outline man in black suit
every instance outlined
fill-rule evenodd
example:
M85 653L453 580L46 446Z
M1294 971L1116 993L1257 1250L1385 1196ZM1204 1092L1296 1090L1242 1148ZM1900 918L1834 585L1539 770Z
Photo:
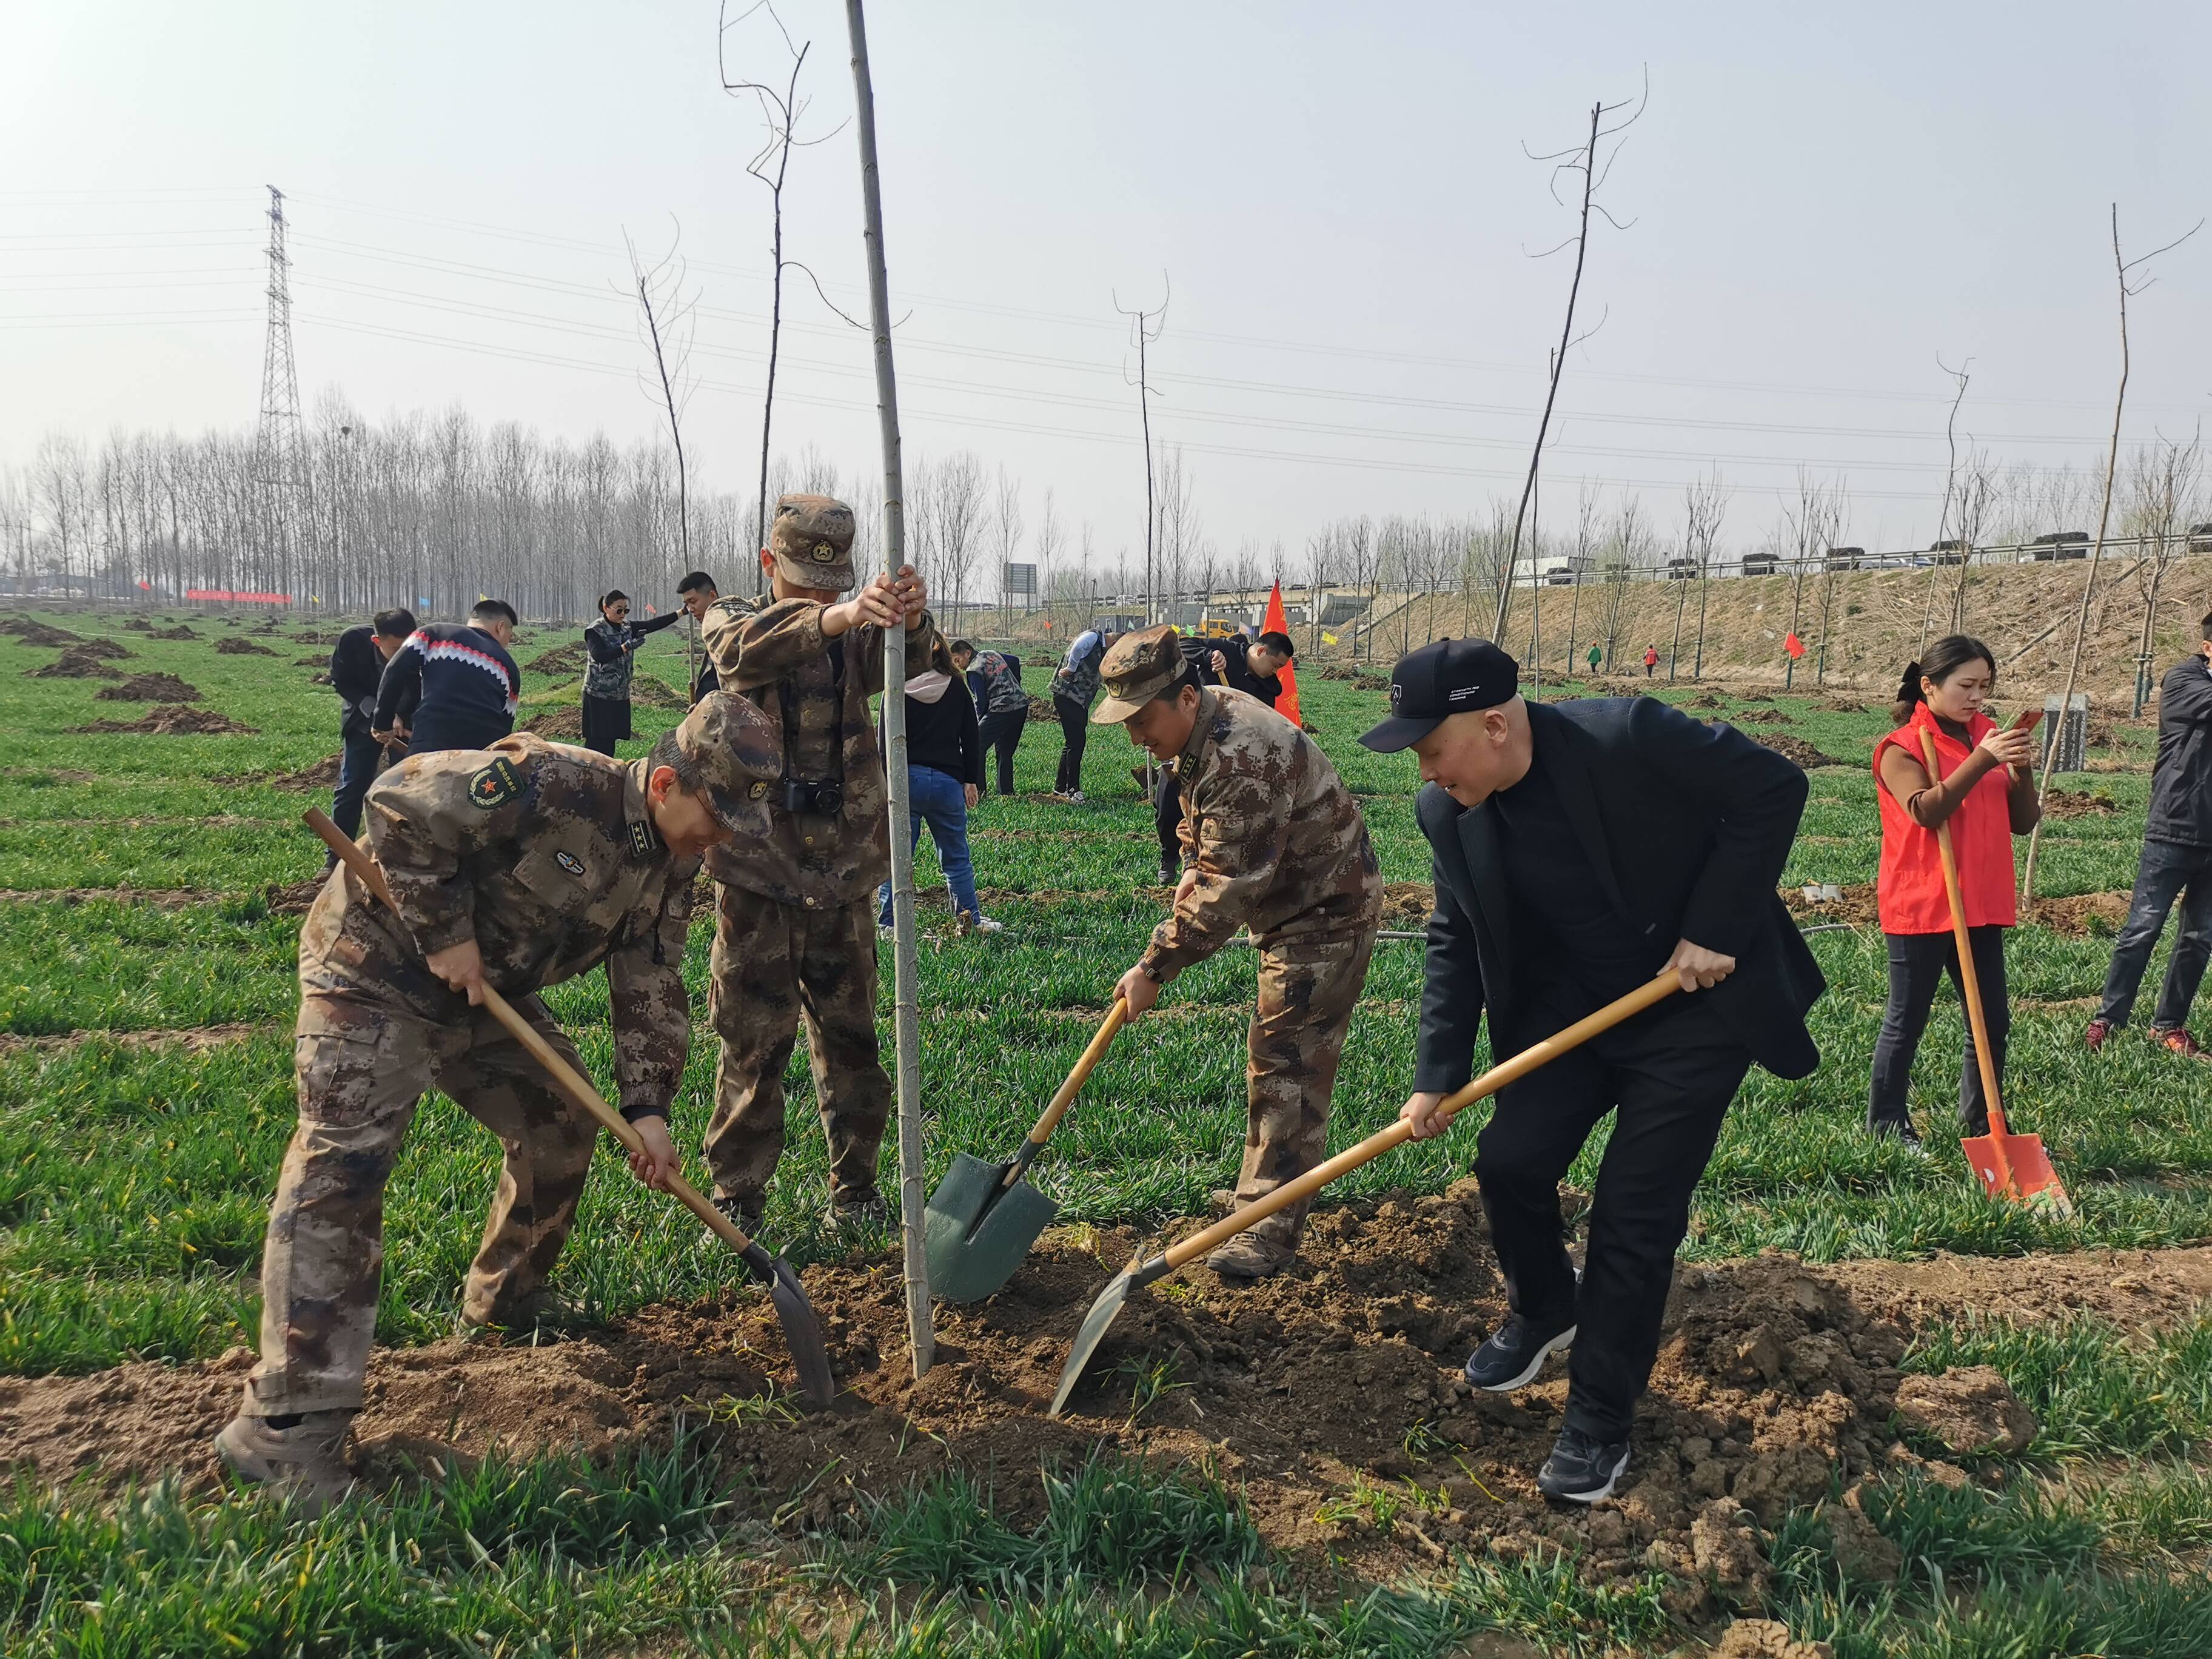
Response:
M372 623L344 629L336 642L328 672L330 684L341 700L343 758L331 813L333 821L349 838L358 834L365 794L386 761L386 746L372 732L381 676L389 659L416 629L416 623L409 610L396 608L376 612ZM333 868L337 860L332 854L325 866Z
M1656 699L1600 699L1529 707L1517 693L1517 665L1492 643L1472 640L1431 643L1398 663L1390 689L1393 714L1360 739L1371 750L1414 750L1425 783L1416 815L1434 853L1436 906L1430 925L1414 1093L1401 1111L1419 1138L1443 1132L1437 1105L1470 1079L1477 1028L1486 1007L1492 1056L1506 1059L1666 971L1678 974L1684 991L1504 1088L1478 1139L1474 1167L1508 1293L1510 1317L1468 1360L1469 1382L1500 1393L1530 1382L1552 1352L1571 1346L1569 1395L1559 1438L1537 1482L1549 1498L1589 1503L1609 1495L1627 1464L1632 1416L1655 1358L1675 1249L1729 1101L1753 1062L1784 1079L1809 1076L1820 1059L1803 1018L1826 982L1775 890L1808 794L1801 769L1727 726L1706 727ZM1595 1189L1585 1266L1578 1279L1565 1249L1557 1183L1607 1113L1616 1118Z

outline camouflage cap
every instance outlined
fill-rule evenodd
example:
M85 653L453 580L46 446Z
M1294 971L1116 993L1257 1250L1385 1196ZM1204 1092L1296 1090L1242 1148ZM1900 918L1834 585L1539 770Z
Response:
M751 701L736 693L714 692L700 700L672 734L684 762L678 772L688 787L703 790L712 811L723 825L740 832L766 831L768 805L772 786L781 772L781 754L775 725Z
M787 580L809 588L842 592L854 586L856 579L850 551L855 534L854 517L849 507L830 496L793 492L778 497L769 530L769 550L774 554L779 569Z
M1150 701L1167 690L1183 672L1185 663L1177 631L1172 625L1162 624L1124 635L1103 655L1099 672L1101 683L1108 696L1091 715L1092 724L1121 724Z

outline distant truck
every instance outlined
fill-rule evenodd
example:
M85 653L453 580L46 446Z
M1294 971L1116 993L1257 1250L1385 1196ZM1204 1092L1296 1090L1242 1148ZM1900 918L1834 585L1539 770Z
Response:
M1850 571L1864 568L1867 560L1866 549L1858 546L1829 547L1824 556L1824 568L1828 571Z
M1936 541L1930 544L1929 552L1933 556L1932 562L1939 566L1956 566L1966 563L1972 550L1969 543L1963 539L1952 538Z
M1779 556L1772 551L1763 550L1748 553L1743 556L1741 565L1741 574L1747 577L1758 576L1770 576L1777 574L1779 567Z
M2082 559L2087 556L2089 537L2087 532L2073 531L2047 534L2036 538L2029 545L2031 560L2040 562Z
M1521 560L1515 566L1514 581L1516 586L1572 586L1583 578L1595 575L1595 560L1589 555L1547 555Z

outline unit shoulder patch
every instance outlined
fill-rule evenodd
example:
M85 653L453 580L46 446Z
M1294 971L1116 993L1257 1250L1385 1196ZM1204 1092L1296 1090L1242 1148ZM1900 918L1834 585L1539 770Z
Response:
M472 775L468 787L468 795L471 804L480 810L493 810L520 796L525 790L524 780L510 759L501 757Z

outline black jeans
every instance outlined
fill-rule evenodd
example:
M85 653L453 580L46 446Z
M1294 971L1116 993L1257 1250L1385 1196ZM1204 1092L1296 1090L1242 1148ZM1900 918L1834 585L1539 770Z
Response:
M2143 973L2177 896L2183 896L2179 927L2152 1022L2154 1030L2185 1027L2212 953L2212 850L2156 841L2146 841L2142 850L2130 911L2114 945L2098 1017L2117 1028L2127 1024Z
M1054 789L1062 795L1079 791L1081 785L1081 763L1089 729L1089 707L1065 698L1054 697L1054 705L1061 724L1064 746L1056 773Z
M1474 1168L1511 1308L1534 1326L1576 1322L1565 1425L1607 1443L1626 1438L1654 1361L1676 1250L1686 1231L1691 1195L1709 1160L1727 1109L1752 1061L1748 1052L1709 1008L1692 997L1650 1011L1567 1053L1500 1092L1494 1115L1479 1135ZM1578 1287L1563 1241L1558 1184L1598 1123L1610 1111L1617 1116L1594 1191L1583 1277ZM1516 1024L1539 1038L1572 1022L1564 1011L1554 1020L1537 1012Z
M1014 757L1028 719L1026 707L988 715L979 724L980 744L987 752L995 750L997 763L997 793L1011 796L1014 793Z
M1910 1073L1941 979L1948 970L1965 1001L1953 933L1886 934L1890 992L1875 1047L1868 1125L1872 1131L1906 1125ZM2002 1085L2009 1022L2004 961L2004 927L1988 926L1971 929L1969 936L1990 1043L1993 1073ZM1977 1061L1972 1021L1966 1027L1959 1114L1962 1131L1972 1136L1988 1133L1987 1107Z
M1163 767L1154 795L1155 824L1160 851L1160 864L1163 872L1179 869L1182 855L1179 831L1184 816L1178 780L1174 769Z
M332 821L349 839L358 836L366 792L382 768L385 749L368 731L345 733L340 775L333 796L331 815Z

